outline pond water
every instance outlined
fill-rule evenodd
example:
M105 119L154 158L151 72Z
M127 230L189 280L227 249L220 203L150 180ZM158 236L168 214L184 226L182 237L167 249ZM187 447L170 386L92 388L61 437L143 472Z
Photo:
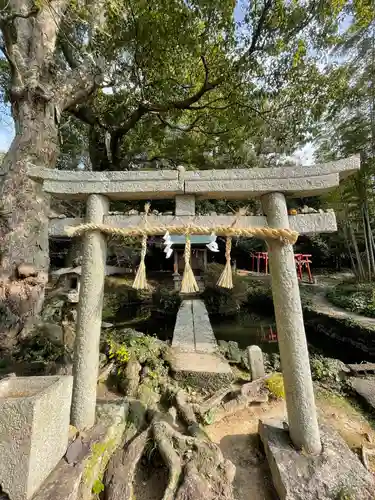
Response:
M250 312L242 312L239 315L227 317L215 316L210 317L212 327L217 340L234 341L238 343L240 348L245 348L250 345L256 344L260 346L264 352L278 352L278 346L275 334L276 330L276 326L273 318L267 318L258 316L254 313ZM155 310L150 306L139 306L122 308L114 321L117 327L132 328L149 335L154 335L163 340L172 340L176 318L176 314L163 314Z
M243 349L250 345L256 344L260 346L265 353L278 353L278 343L272 335L276 333L276 326L274 318L265 316L267 311L254 310L248 309L235 316L228 317L218 316L210 316L211 322L217 340L234 341ZM138 305L122 307L116 318L108 319L118 327L135 329L149 335L154 335L163 340L172 340L176 317L176 312L168 311L158 311L150 305ZM364 361L374 361L373 357L364 352L336 339L324 335L320 328L306 324L306 332L310 353L315 352L320 353L326 356L339 359L346 363L354 363Z

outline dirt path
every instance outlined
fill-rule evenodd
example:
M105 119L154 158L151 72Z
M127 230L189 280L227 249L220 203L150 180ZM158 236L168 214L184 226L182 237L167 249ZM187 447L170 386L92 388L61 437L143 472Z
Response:
M258 421L262 418L284 418L286 414L285 401L278 401L267 405L248 408L209 426L206 429L211 439L219 445L224 455L236 465L236 475L234 483L235 500L273 500L278 498L273 487L271 477L266 458L259 450Z
M369 416L365 414L361 407L345 397L331 393L323 389L316 390L316 395L319 417L337 430L353 451L358 451L362 445L371 442L375 442L375 427L374 422Z
M278 498L272 484L269 468L265 457L259 450L259 440L257 432L259 419L276 418L285 418L286 414L285 401L277 401L260 407L251 407L211 425L206 428L209 435L213 441L219 444L225 456L236 465L236 475L234 483L236 500L273 500ZM360 408L344 397L330 393L322 389L317 389L316 396L319 418L337 430L353 451L359 451L362 445L371 441L375 443L375 432L373 424L366 416Z

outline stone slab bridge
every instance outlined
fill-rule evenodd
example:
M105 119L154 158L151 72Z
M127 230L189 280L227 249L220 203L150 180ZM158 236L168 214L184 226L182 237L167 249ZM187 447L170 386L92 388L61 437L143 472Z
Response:
M175 216L153 216L148 219L149 223L182 225L191 222L209 226L233 224L233 216L195 216L195 199L245 199L256 197L261 199L264 216L240 217L235 227L269 227L279 229L293 228L301 234L337 231L335 213L307 214L288 217L286 197L300 197L320 195L338 186L340 181L358 170L360 166L359 156L338 161L306 167L282 167L278 168L186 171L182 168L176 170L123 172L73 172L52 170L31 166L28 173L32 179L43 184L44 190L52 195L60 198L86 201L86 222L121 227L133 226L141 223L141 218L109 215L109 201L114 200L146 200L171 198L176 200ZM296 447L308 453L319 453L321 446L298 283L294 260L293 245L275 239L267 241L270 261L270 268L280 353L285 386L290 436ZM84 233L82 273L76 330L73 397L71 418L72 424L81 429L92 427L95 420L96 392L106 256L106 236L97 230ZM65 236L65 226L79 225L83 220L66 219L51 222L50 234Z
M172 355L170 360L173 371L177 374L192 376L197 380L206 385L215 379L214 385L230 380L232 373L228 362L218 355L218 345L212 328L207 310L203 301L196 299L194 300L184 300L181 305L177 315L173 336L172 345Z

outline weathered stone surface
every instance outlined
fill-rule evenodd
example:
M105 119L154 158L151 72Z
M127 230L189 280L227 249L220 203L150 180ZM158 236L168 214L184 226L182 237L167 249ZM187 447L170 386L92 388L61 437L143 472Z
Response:
M227 384L231 382L233 377L229 364L218 355L209 353L185 352L179 352L175 350L171 353L169 361L176 380L188 380L190 385L194 385L214 390L219 389L223 384Z
M370 406L375 409L375 378L371 378L365 379L366 378L349 377L348 382L354 390L356 392L365 399Z
M81 430L92 427L95 422L96 392L99 358L99 344L101 329L103 299L104 293L104 279L106 264L106 238L101 232L91 232L84 235L83 240L83 258L80 291L80 301L78 305L78 311L76 329L74 363L74 378L71 417L71 423ZM102 223L104 214L108 211L109 202L105 197L97 195L90 195L87 201L86 216L87 222Z
M106 404L98 407L98 424L83 436L81 436L85 453L81 454L78 464L74 461L69 465L65 459L61 460L32 500L91 500L93 483L97 480L101 480L105 467L116 448L120 445L124 430L128 408L127 404L121 403L110 405Z
M343 498L349 498L353 500L372 500L374 497L375 483L373 475L367 471L359 459L351 450L335 430L324 425L320 426L323 448L322 454L315 456L309 456L295 450L291 443L288 432L283 427L283 422L275 420L259 422L259 433L262 440L270 467L275 487L281 500L327 500Z
M263 354L261 349L258 345L248 346L247 350L252 380L256 380L265 376L265 370L264 365Z
M226 347L226 354L230 362L234 364L240 364L242 360L242 353L237 342L233 341L228 341Z
M44 337L48 339L53 343L59 345L63 345L64 343L64 333L63 329L60 325L53 323L49 323L45 322L47 323L42 323L39 327L40 332Z
M276 178L268 178L266 169L259 169L264 171L264 177L258 178L230 179L218 179L214 177L210 180L204 180L199 178L185 181L185 192L188 194L197 194L200 198L217 199L221 199L225 196L226 199L239 199L248 198L249 196L258 197L271 192L281 192L291 197L317 196L329 191L339 185L339 173L334 173L318 176L313 175L304 177ZM257 169L249 169L250 172Z
M214 179L221 180L241 180L252 179L256 180L267 179L278 179L301 178L308 176L315 176L319 177L323 175L328 175L334 173L339 173L340 178L344 178L356 172L360 167L360 159L359 155L354 155L347 158L332 161L321 164L316 164L302 168L300 166L286 167L281 167L242 169L226 169L186 171L184 177L185 181Z
M72 385L72 377L15 377L4 379L0 383L0 483L4 491L9 494L11 500L27 500L34 494L65 453L68 442L70 408Z
M218 351L218 347L210 322L207 310L202 300L184 300L181 305L177 316L172 343L172 347L181 351L209 353L213 353Z
M181 305L176 318L176 322L174 330L172 344L172 348L176 348L180 350L194 351L195 347L194 336L193 315L192 308L192 300L184 300Z
M178 195L175 199L176 204L175 211L175 215L179 217L182 216L194 216L195 214L195 196L193 195Z
M34 277L38 275L38 272L34 265L30 264L20 264L17 269L17 273L19 278L23 278Z
M296 447L310 453L318 453L321 449L315 402L301 302L295 263L293 246L276 240L269 240L268 247L273 298L278 336L278 340L282 369L285 385L286 400L291 438ZM270 226L277 228L288 228L288 217L285 196L278 192L265 195L262 199L262 205Z
M252 169L244 169L200 171L186 171L185 176L185 193L196 193L206 198L238 198L251 196L260 196L269 192L282 192L290 196L303 196L320 194L329 190L338 185L339 181L358 170L360 166L360 156L353 156L346 159L303 168L297 167L282 167L262 169L258 168Z
M69 446L65 455L65 459L68 464L75 464L81 461L83 457L85 457L89 451L89 446L83 440L80 436L72 442Z
M339 181L359 169L360 163L359 156L353 156L346 159L305 168L288 167L244 169L190 171L184 172L177 170L110 172L92 172L48 171L48 169L30 166L28 170L29 176L33 179L44 183L43 187L45 191L59 196L77 198L83 198L92 193L103 194L113 199L146 199L151 197L166 198L171 198L179 194L196 194L207 199L220 198L248 198L250 192L254 196L260 196L269 192L282 192L294 196L303 196L320 194L329 190L338 185Z
M228 363L219 356L214 354L187 352L181 353L174 351L170 359L173 371L180 371L204 373L224 373L231 374L232 372Z
M313 234L323 232L333 232L337 231L337 227L336 218L334 213L319 213L315 214L297 215L289 217L289 225L291 229L296 231L300 234ZM218 225L228 227L234 222L235 218L233 214L231 215L219 215L215 216L207 215L199 215L195 216L187 215L180 215L177 217L173 215L149 215L148 222L152 225L167 225L169 226L193 223L202 226L214 227ZM66 227L75 227L85 222L83 218L68 218L62 221L57 219L49 222L49 233L51 237L66 236ZM142 222L141 216L137 215L129 216L120 215L116 216L104 216L104 224L116 227L138 227ZM267 227L267 219L263 216L257 215L255 216L244 216L239 218L235 226L244 228L261 227Z
M202 300L193 300L192 302L193 318L195 349L196 352L201 352L212 353L217 351L218 349L217 343L210 322L207 310Z
M60 462L33 498L33 500L77 500L80 485L82 480L83 468L82 463L74 467L70 465L64 460Z
M47 169L36 167L29 167L29 173L30 177L39 181L43 181L43 191L53 194L58 197L78 199L86 198L90 194L103 194L112 199L129 199L172 198L177 194L183 194L183 185L179 180L179 172L171 170L143 171L109 172L82 172L62 171L50 173Z

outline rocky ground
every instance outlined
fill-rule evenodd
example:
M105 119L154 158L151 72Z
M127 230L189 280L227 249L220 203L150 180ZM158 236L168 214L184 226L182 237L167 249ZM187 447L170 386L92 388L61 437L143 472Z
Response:
M249 498L266 500L276 498L267 462L258 438L258 420L270 417L285 418L285 408L283 384L280 375L270 375L280 370L280 358L275 354L264 356L267 377L258 382L250 382L248 358L245 350L241 350L235 342L220 342L221 355L230 363L234 375L233 381L216 392L190 385L189 381L175 381L170 369L170 353L169 344L127 328L112 328L110 324L103 324L100 369L98 385L98 402L123 401L125 396L131 407L122 444L111 460L103 477L103 485L106 500L123 500L135 498L142 500L192 500L203 496L207 499L244 500ZM9 364L5 359L0 369L5 373L16 370L17 374L70 373L74 335L75 307L59 296L53 294L47 299L42 321L20 343ZM353 404L352 393L346 381L345 366L340 361L313 354L311 358L311 368L316 387L317 404L320 419L336 429L352 449L362 457L364 448L375 442L374 426L371 417L357 404Z

